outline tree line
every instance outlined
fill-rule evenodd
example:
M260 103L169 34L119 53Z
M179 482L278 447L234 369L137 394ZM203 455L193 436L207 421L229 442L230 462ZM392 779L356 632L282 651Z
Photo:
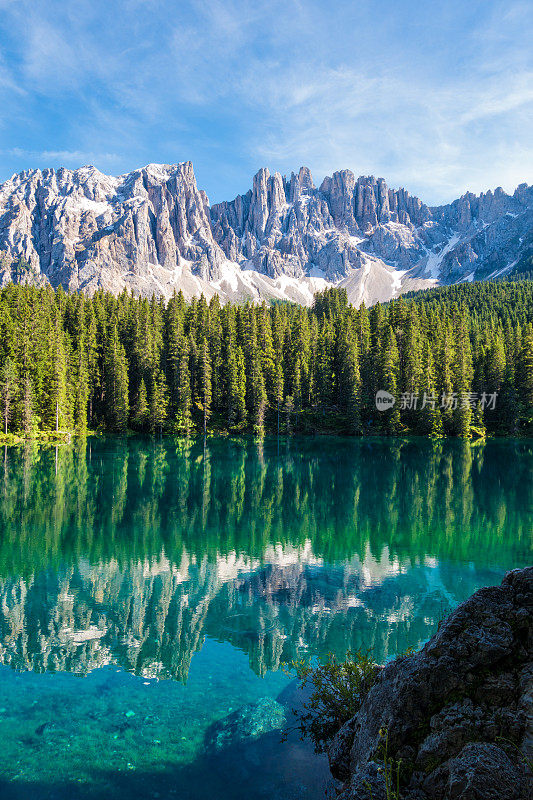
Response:
M204 296L187 302L180 292L166 300L137 298L126 291L117 296L99 290L92 298L53 289L11 284L0 291L0 409L3 432L33 436L43 432L132 431L184 435L208 431L306 433L325 431L349 434L406 434L466 436L490 433L513 435L533 433L533 281L516 280L445 287L369 308L351 306L343 289L329 289L317 295L311 309L291 304L222 304L216 296L208 303ZM376 408L376 393L381 390L394 397L395 403L382 412Z

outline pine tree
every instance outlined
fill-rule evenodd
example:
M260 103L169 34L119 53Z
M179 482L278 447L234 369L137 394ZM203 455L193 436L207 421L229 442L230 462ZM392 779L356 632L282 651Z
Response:
M484 438L486 433L486 428L484 420L484 411L481 402L477 402L475 409L472 416L471 433L479 438Z
M132 421L135 428L140 431L146 430L148 417L148 402L146 386L143 378L141 380L135 401Z
M494 336L490 347L487 354L486 377L486 387L480 387L481 391L485 391L491 393L500 391L504 379L506 368L506 362L504 344L501 334L498 331Z
M51 331L51 361L49 369L48 400L44 422L57 433L61 427L68 425L67 397L67 362L65 334L62 328L60 312L57 306L53 312L53 319Z
M381 412L382 418L381 427L388 433L397 433L400 428L400 413L398 393L399 365L399 354L395 334L389 322L384 328L383 337L381 367L381 388L395 398L395 402L391 409Z
M284 385L283 372L283 367L281 361L277 361L275 369L274 390L274 398L276 403L277 419L277 431L278 437L280 432L280 406L283 400L283 389Z
M116 431L126 430L131 403L131 424L137 431L149 426L161 432L172 419L171 430L188 433L191 427L191 409L198 409L198 423L206 429L211 412L232 429L278 430L293 427L295 410L306 425L337 430L340 419L354 431L380 429L387 432L408 431L436 436L442 433L466 436L485 427L489 433L529 433L533 425L533 281L504 281L441 288L367 309L350 307L344 294L331 289L318 297L313 310L290 305L222 306L216 298L207 305L204 297L186 304L182 295L174 295L166 306L161 299L144 300L124 291L116 297L99 289L92 298L21 284L10 284L0 291L0 408L3 430L22 430L30 437L38 430L86 430L87 426ZM379 388L391 391L396 398L396 409L376 414L374 395ZM498 397L493 410L475 404L482 394ZM412 396L418 404L405 402Z
M150 400L150 412L149 416L150 422L150 428L153 433L157 431L161 434L165 425L167 417L168 401L168 388L164 374L161 369L157 369L153 376Z
M264 417L267 398L264 377L262 371L260 354L257 337L257 327L255 314L253 309L249 304L245 309L243 321L246 338L245 342L246 348L245 354L246 370L246 402L247 410L255 432L260 435L263 433Z
M90 389L89 388L89 374L87 348L87 334L85 324L85 314L83 301L81 297L75 312L74 335L75 348L72 359L73 373L74 377L72 391L74 402L74 426L79 433L84 434L87 430L87 413Z
M24 384L22 404L22 428L25 436L30 437L34 435L37 429L38 422L34 412L34 394L31 379L27 374Z
M400 361L400 392L409 398L419 398L422 375L422 348L418 314L415 306L410 305L407 310L403 310ZM418 409L413 407L414 403L409 400L402 414L403 422L410 427L415 427L418 421Z
M440 402L436 388L436 379L433 353L429 341L425 339L422 351L422 371L420 387L419 404L417 409L417 417L416 432L430 436L433 438L439 438L443 432L441 416L439 406Z
M117 319L110 321L105 350L104 368L105 382L105 419L110 429L123 433L127 430L129 410L129 401L128 390L129 384L126 354L123 346L119 340L117 328Z
M246 383L245 362L244 355L241 348L237 346L235 350L231 350L229 355L228 370L228 420L230 427L239 429L245 425L247 413L246 410Z
M440 398L441 417L445 433L454 433L453 418L454 388L452 366L454 357L453 340L451 330L448 321L444 321L438 330L439 348L439 355L437 363L437 384L439 388Z
M175 421L175 426L176 432L188 436L192 428L191 409L191 379L189 367L189 348L188 341L185 337L181 337L178 348L175 393L175 402L176 406Z
M354 430L358 430L360 418L360 374L358 349L356 335L352 326L346 326L339 333L338 359L339 363L338 371L339 375L339 404L347 413Z
M18 377L15 363L11 357L8 357L2 366L0 377L0 394L2 406L2 416L4 424L4 432L7 435L13 412L13 403L18 387Z
M316 378L317 396L318 402L322 409L322 413L325 414L327 408L332 407L335 388L336 376L334 370L334 353L335 331L332 320L328 318L323 317L318 336L315 369Z
M300 357L298 356L295 363L292 379L292 397L295 410L297 413L301 412L303 399L302 382L302 366Z
M510 361L506 367L506 371L498 401L497 427L499 432L510 435L517 435L520 415L520 405L518 398L516 387L516 375L514 367Z
M257 350L252 354L247 383L248 408L253 425L255 433L262 435L264 428L264 417L267 398L259 354Z
M525 425L525 429L530 432L533 428L533 325L529 324L524 332L522 348L520 353L519 366L520 399L523 410L523 418Z
M86 321L85 325L86 337L86 364L88 379L88 422L92 428L93 416L93 411L95 400L102 393L101 378L101 373L99 361L99 345L97 337L97 318L94 312L98 302L97 296L93 304L86 304Z
M201 398L201 404L203 420L203 431L205 437L207 430L207 424L211 414L212 384L212 373L209 349L207 340L204 336L200 351L200 376Z
M454 386L457 397L457 405L453 414L454 432L459 436L466 438L470 437L470 429L472 418L472 406L468 396L471 394L473 373L472 354L470 339L466 328L464 311L460 315L456 315L455 322L456 335L455 358L452 369L454 374Z

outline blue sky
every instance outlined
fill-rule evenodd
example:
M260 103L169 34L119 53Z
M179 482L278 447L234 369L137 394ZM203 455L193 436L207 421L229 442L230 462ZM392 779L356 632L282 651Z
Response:
M147 163L193 160L198 183L214 202L247 190L260 165L287 173L305 163L318 181L338 168L382 176L393 186L404 186L430 204L449 201L469 189L477 192L501 185L509 191L522 181L533 182L532 130L533 88L532 50L533 6L531 2L381 0L372 2L284 0L198 0L192 3L157 0L0 0L0 180L29 167L95 165L104 172L120 174Z

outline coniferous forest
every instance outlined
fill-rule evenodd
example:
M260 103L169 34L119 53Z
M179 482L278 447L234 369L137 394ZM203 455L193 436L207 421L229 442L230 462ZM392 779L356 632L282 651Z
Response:
M345 290L331 289L317 295L312 309L289 304L261 305L221 305L217 297L207 303L204 297L187 302L180 293L167 301L98 292L91 298L54 289L10 284L0 292L0 408L3 435L39 436L91 431L171 433L179 435L217 431L266 433L415 434L434 436L532 435L533 431L533 280L517 280L466 284L432 290L366 309L349 306ZM380 389L397 400L385 410L376 409L375 396Z

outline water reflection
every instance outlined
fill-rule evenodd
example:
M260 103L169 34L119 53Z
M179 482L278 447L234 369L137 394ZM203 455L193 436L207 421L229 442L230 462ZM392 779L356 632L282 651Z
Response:
M168 677L186 681L192 657L208 638L230 643L247 654L252 668L260 676L301 654L344 653L348 648L371 647L381 660L424 640L433 632L441 615L481 585L497 581L504 570L531 561L533 520L532 442L493 442L476 448L462 442L313 440L258 443L242 440L195 442L91 439L56 449L32 447L5 450L0 468L0 662L22 671L83 673L113 663L145 678Z

